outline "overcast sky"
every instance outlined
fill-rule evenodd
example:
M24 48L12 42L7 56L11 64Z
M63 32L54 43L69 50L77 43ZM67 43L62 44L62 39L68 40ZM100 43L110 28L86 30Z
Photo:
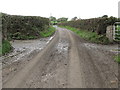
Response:
M16 15L23 15L38 16L49 17L51 15L57 17L57 18L62 17L68 17L70 19L76 16L79 18L85 19L86 18L90 18L99 17L105 15L111 16L118 17L118 3L120 0L0 0L1 5L0 6L0 12Z

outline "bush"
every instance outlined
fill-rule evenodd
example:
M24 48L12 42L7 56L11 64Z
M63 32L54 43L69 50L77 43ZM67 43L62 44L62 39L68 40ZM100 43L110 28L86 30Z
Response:
M6 53L10 52L10 51L12 48L11 43L10 45L9 41L5 40L3 41L2 42L2 55L4 55Z

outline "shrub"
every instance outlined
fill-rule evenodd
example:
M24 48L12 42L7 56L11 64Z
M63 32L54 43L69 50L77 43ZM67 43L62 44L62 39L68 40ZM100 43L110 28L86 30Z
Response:
M9 52L12 48L11 43L10 45L9 41L5 40L3 41L2 42L2 55L4 55L4 54Z

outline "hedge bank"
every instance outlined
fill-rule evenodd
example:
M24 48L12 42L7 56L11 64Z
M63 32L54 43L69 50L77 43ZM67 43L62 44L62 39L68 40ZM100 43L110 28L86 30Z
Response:
M23 38L28 39L26 38L31 39L41 37L39 33L49 28L49 19L47 18L36 16L26 16L10 15L2 13L2 26L3 40L4 38L11 39L25 39Z
M103 35L106 34L106 30L107 26L112 25L116 22L120 21L120 19L118 19L114 17L108 17L110 18L106 17L100 17L98 18L84 19L82 19L74 21L69 21L64 23L60 23L59 25L66 26L68 26L83 30L87 30L92 32L96 32L98 35L101 34Z

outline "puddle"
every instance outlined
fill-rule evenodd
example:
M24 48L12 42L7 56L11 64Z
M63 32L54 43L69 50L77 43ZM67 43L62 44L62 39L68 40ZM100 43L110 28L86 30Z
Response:
M88 49L95 48L95 49L100 47L94 44L86 43L84 43L84 46L88 48Z
M118 51L118 45L101 45L89 43L83 43L83 47L84 46L89 49L100 49L108 51L115 53L119 53L120 52L120 48Z
M60 40L58 44L57 49L59 52L63 52L68 51L69 43L66 41Z
M47 44L52 40L54 36L52 36L52 38L51 36L47 42Z
M109 50L112 52L119 53L120 53L120 49L116 48L114 49Z

